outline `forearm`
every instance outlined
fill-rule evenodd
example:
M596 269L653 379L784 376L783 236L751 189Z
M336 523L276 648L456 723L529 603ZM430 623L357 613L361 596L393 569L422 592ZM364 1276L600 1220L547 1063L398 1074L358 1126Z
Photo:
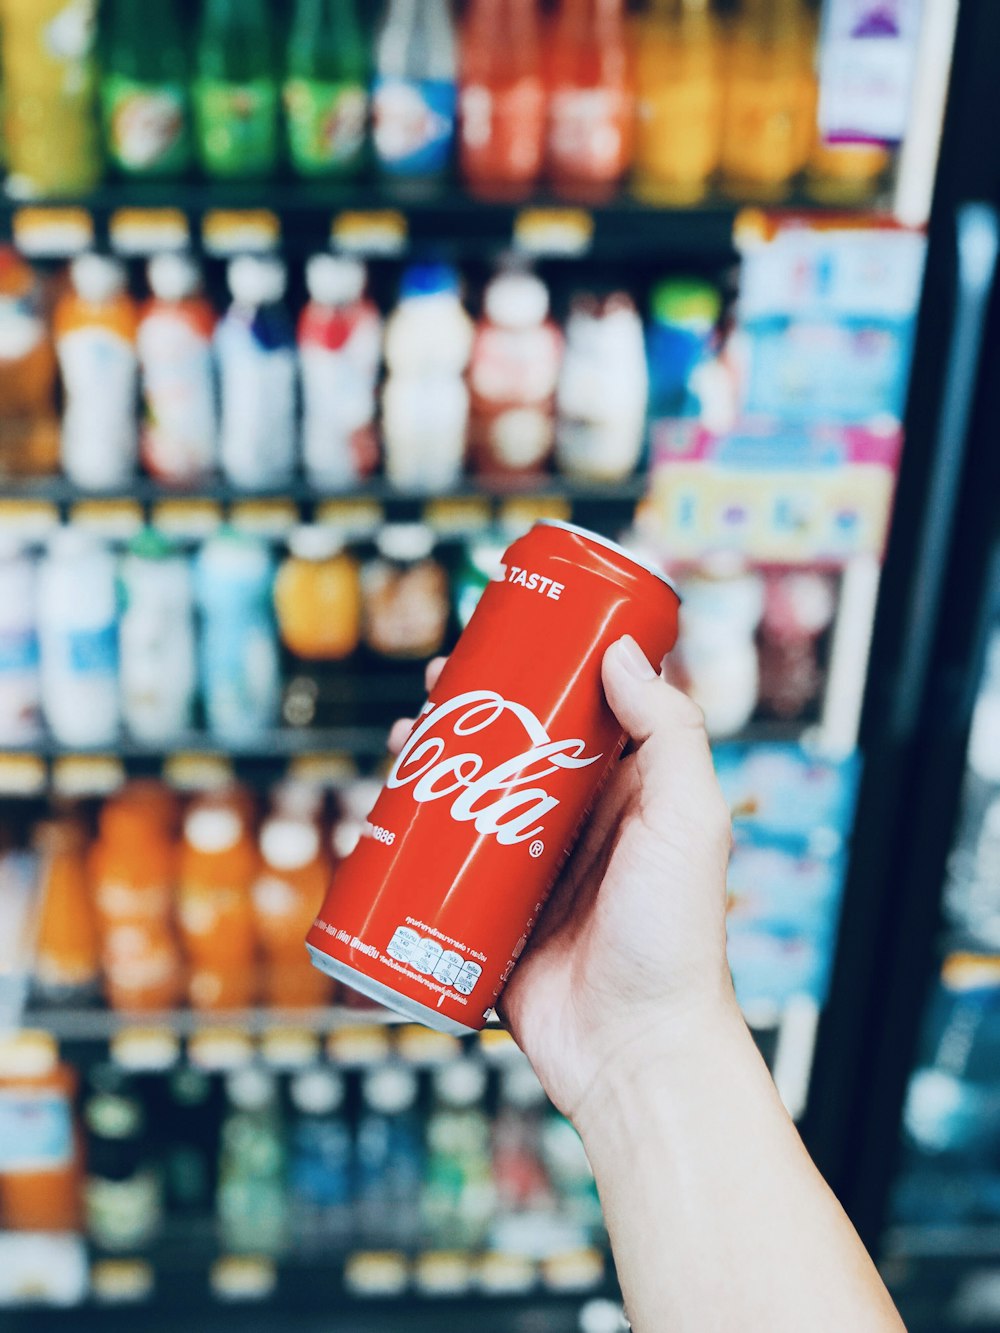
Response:
M640 1068L611 1070L581 1108L578 1124L595 1171L627 1307L635 1333L804 1333L844 1333L898 1333L903 1327L870 1260L843 1211L812 1164L733 1003L683 1043L654 1041Z

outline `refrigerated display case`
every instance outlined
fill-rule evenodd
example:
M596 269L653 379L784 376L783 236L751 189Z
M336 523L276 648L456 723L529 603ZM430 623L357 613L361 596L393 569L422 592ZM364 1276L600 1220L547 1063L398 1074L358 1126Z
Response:
M472 462L443 485L364 468L350 484L319 481L301 468L249 488L226 466L178 486L142 465L109 484L84 488L60 462L50 417L35 412L29 448L14 406L6 414L0 507L11 630L24 632L22 551L62 554L53 602L88 639L108 707L127 687L100 645L130 654L137 697L170 655L172 695L154 715L183 717L151 738L141 708L102 736L99 706L84 702L91 738L80 740L41 699L42 724L1 747L3 909L23 943L0 954L6 1022L53 1033L83 1086L76 1121L91 1150L85 1224L76 1236L42 1237L7 1217L0 1303L71 1307L44 1318L171 1327L179 1319L363 1328L432 1325L614 1329L621 1323L610 1257L580 1146L495 1029L462 1047L418 1033L347 995L304 999L259 911L252 952L264 990L248 994L246 959L225 963L197 945L190 919L164 908L156 933L167 1001L115 961L100 938L67 961L36 908L58 853L64 922L99 888L109 818L127 780L161 778L172 794L171 839L182 815L209 815L186 838L199 856L261 851L281 904L328 853L257 848L261 817L315 825L341 856L368 812L390 721L420 707L423 657L452 643L506 539L537 517L571 518L660 560L684 586L687 616L672 673L704 706L737 833L730 879L730 958L742 1006L811 1150L853 1212L855 1150L877 1005L894 833L918 739L942 591L935 575L951 545L956 487L988 292L991 226L964 147L992 20L984 3L954 4L925 0L918 32L911 7L894 38L892 77L849 125L850 61L872 35L843 29L845 5L827 4L820 68L824 128L855 143L893 138L893 114L906 129L893 167L876 146L874 175L815 201L818 169L733 198L716 185L682 208L623 186L604 200L560 197L542 185L520 202L483 202L450 176L422 195L364 173L353 180L159 181L109 176L81 195L23 201L19 180L0 205L6 235L30 272L8 267L19 310L45 322L67 291L66 261L93 248L124 263L126 293L146 299L145 261L155 253L192 250L217 314L232 303L226 264L246 254L285 261L289 283L256 303L278 308L266 350L302 357L290 327L306 301L304 262L331 249L367 264L367 289L382 318L392 318L402 290L451 301L447 342L468 310L483 332L483 290L501 262L540 276L566 348L563 377L542 397L556 462L491 468ZM169 602L170 644L156 641L157 615L126 619L170 559L190 562L192 585ZM216 645L239 640L257 670L233 709ZM118 561L132 601L96 604L95 546ZM329 597L338 632L316 655L301 603ZM441 1114L462 1125L462 1159L442 1152L433 1127ZM792 42L776 75L809 85ZM936 194L932 190L945 95L949 101ZM144 993L142 1013L123 998L131 983ZM649 405L637 431L632 401L640 392ZM226 818L243 829L213 849ZM384 433L394 430L380 370ZM16 1316L29 1331L44 1316L28 1309ZM131 843L115 864L137 866ZM754 171L774 169L762 146Z

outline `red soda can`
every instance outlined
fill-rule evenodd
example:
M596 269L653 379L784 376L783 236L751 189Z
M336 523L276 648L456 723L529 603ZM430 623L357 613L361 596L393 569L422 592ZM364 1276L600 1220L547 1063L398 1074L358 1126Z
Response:
M415 1020L459 1035L482 1029L503 988L604 779L620 755L626 739L604 696L600 668L605 649L624 633L633 636L653 664L659 664L676 641L679 598L666 576L608 540L569 524L543 520L507 549L498 577L489 584L397 757L354 851L339 865L306 945L319 969Z

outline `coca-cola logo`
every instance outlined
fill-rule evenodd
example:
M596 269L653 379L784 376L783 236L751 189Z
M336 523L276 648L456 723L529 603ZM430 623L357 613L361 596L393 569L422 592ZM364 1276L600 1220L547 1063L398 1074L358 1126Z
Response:
M561 770L583 769L599 761L601 753L587 755L584 739L553 740L531 710L490 690L465 691L437 705L427 704L410 733L386 781L388 789L412 786L412 798L420 803L448 798L451 817L460 822L472 822L478 834L492 835L503 846L531 841L531 855L540 855L545 846L538 840L545 828L540 821L559 804L559 799L546 790L542 781ZM479 751L463 747L466 738L490 732L491 746L514 742L525 747L489 767Z

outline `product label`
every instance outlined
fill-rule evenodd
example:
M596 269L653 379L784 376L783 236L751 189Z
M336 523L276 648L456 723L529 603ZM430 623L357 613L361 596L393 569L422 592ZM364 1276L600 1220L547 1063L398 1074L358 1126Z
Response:
M142 365L146 418L143 434L143 460L154 475L181 480L197 477L213 467L216 429L213 369L210 340L182 316L165 312L148 316L140 328L138 346Z
M267 78L240 84L202 80L194 85L197 134L202 163L206 170L225 176L268 171L275 165L278 143L278 86Z
M614 89L565 89L554 94L551 101L549 137L549 150L554 171L567 176L598 181L613 180L625 169L629 147L627 137L630 121L630 103L624 92Z
M107 75L102 82L107 143L110 156L118 167L128 172L183 171L188 159L185 113L185 91L183 85L169 83L149 85L113 73Z
M823 9L823 29L820 45L820 89L819 124L824 138L838 142L860 141L894 143L903 139L910 111L913 79L921 17L921 0L828 0Z
M66 1098L51 1092L26 1089L0 1090L0 1173L12 1173L54 1170L69 1164L73 1154L72 1119Z
M37 636L33 628L29 627L17 630L0 631L0 674L9 675L18 675L36 670L39 662L39 652Z
M336 169L345 170L356 165L364 146L368 97L363 86L352 83L336 83L305 79L290 79L284 88L290 155L296 168L305 173Z
M114 675L117 665L117 637L114 623L99 627L70 631L66 637L68 667L72 672L82 675Z
M499 181L531 181L541 169L544 139L545 97L540 79L526 78L503 89L490 89L484 85L472 84L463 87L461 95L462 128L461 135L462 164L467 173L484 181L492 177Z
M295 445L295 355L291 348L266 349L259 344L250 330L233 326L222 326L218 340L222 373L221 457L224 470L233 482L251 487L263 485L287 477L293 468Z
M375 82L373 100L375 149L384 168L392 173L415 174L438 172L446 168L455 125L456 91L454 83L444 80L413 81L377 78Z

